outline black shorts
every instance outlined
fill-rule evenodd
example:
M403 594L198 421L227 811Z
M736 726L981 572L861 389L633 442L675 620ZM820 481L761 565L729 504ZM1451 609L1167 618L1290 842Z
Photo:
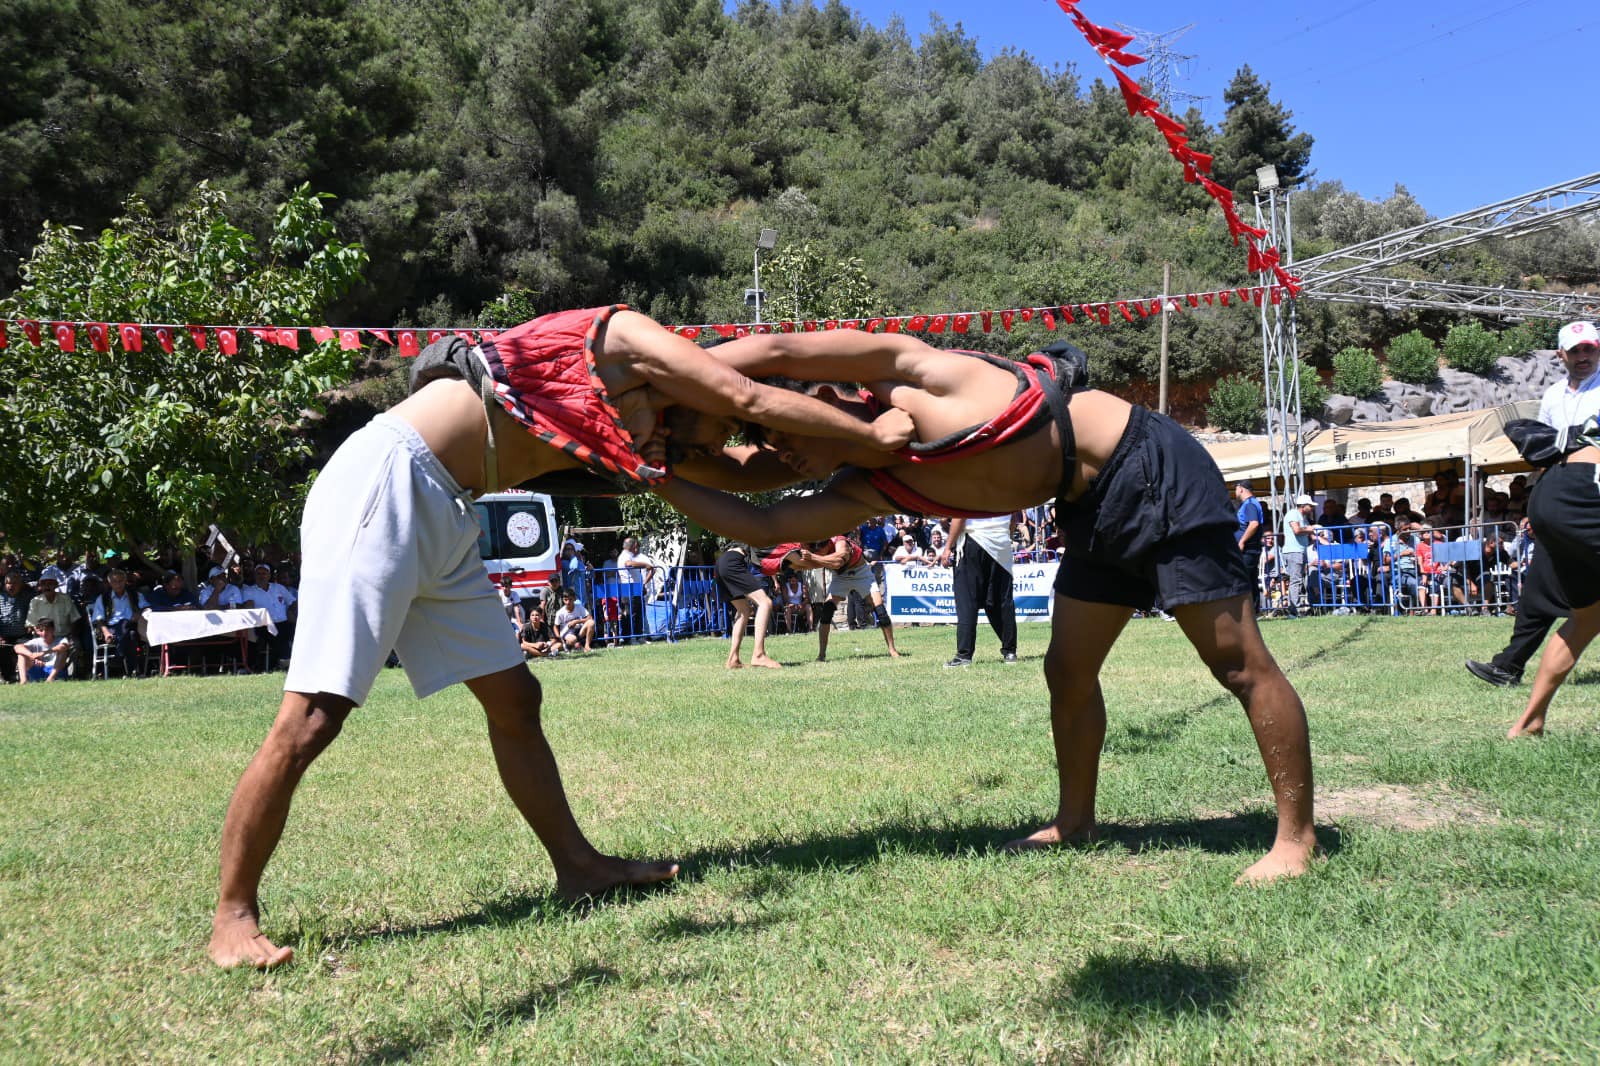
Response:
M1539 551L1548 554L1555 583L1572 609L1588 607L1600 601L1600 465L1561 463L1546 471L1535 486L1529 501L1528 516L1533 526Z
M1178 424L1167 418L1135 405L1122 439L1083 497L1058 508L1065 544L1054 588L1057 593L1083 601L1147 609L1158 597L1165 608L1251 595L1254 580L1236 543L1237 518L1221 473L1202 446Z
M717 583L726 598L730 600L746 598L753 592L767 589L767 583L763 575L753 569L748 556L741 551L730 550L723 553L717 560L714 570Z

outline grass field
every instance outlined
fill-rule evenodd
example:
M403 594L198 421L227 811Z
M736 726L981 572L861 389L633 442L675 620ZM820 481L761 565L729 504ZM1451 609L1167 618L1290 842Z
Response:
M1039 661L1047 630L1023 626L1021 665L1000 665L988 632L969 671L941 670L953 644L949 629L901 629L907 660L888 662L876 633L836 635L833 662L815 665L810 637L775 639L785 672L724 673L719 640L621 650L544 666L545 722L581 822L604 850L684 861L679 884L575 911L554 902L548 860L499 788L479 711L461 688L420 703L392 670L305 781L264 889L264 929L299 953L294 966L269 974L216 971L205 959L220 823L233 784L270 723L281 678L202 678L0 689L0 1059L7 1062L776 1061L1594 1061L1600 1058L1599 674L1586 664L1557 700L1548 739L1501 740L1527 691L1483 687L1460 668L1464 656L1487 657L1510 632L1505 620L1334 618L1268 625L1268 641L1307 700L1316 760L1323 859L1308 877L1263 889L1234 888L1232 878L1271 844L1269 790L1243 715L1211 680L1170 623L1135 621L1104 672L1110 720L1098 806L1108 839L1090 850L1010 857L994 847L1052 812L1056 789Z

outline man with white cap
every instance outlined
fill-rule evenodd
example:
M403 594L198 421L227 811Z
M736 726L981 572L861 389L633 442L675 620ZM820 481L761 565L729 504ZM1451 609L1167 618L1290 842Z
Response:
M229 582L227 572L223 567L213 566L209 572L206 586L199 590L198 601L200 606L209 610L223 610L237 608L243 603L243 596L240 589Z
M1600 374L1595 373L1600 357L1600 333L1595 324L1587 321L1575 321L1562 327L1558 335L1558 354L1566 372L1566 379L1555 382L1544 392L1540 405L1539 420L1558 429L1582 424L1588 417L1600 415Z
M1281 533L1279 554L1283 572L1287 576L1289 584L1287 607L1290 617L1299 617L1299 612L1306 604L1306 591L1307 551L1314 536L1313 530L1315 502L1310 495L1300 495L1295 502L1297 508L1286 515L1285 528Z
M59 590L66 577L58 567L51 565L42 568L37 584L38 592L30 601L27 614L27 624L36 629L41 621L48 618L54 622L55 632L59 638L75 647L72 637L82 613L72 598Z

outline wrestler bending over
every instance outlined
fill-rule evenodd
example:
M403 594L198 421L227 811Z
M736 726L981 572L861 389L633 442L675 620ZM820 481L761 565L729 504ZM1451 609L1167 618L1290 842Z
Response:
M1053 397L1046 376L986 356L940 351L908 336L838 332L753 337L712 350L748 375L862 382L878 407L896 406L913 416L921 444L890 455L782 431L765 433L766 439L806 477L815 479L843 467L822 492L758 508L730 495L678 480L657 491L687 515L724 535L752 542L823 536L889 510L920 510L959 516L1004 514L1056 498L1066 544L1056 583L1051 642L1044 661L1060 784L1060 807L1049 824L1007 845L1018 850L1095 840L1095 796L1107 714L1097 675L1131 615L1159 595L1214 676L1244 707L1265 766L1277 808L1277 833L1270 851L1241 874L1241 883L1302 874L1314 853L1312 772L1307 723L1300 699L1263 642L1250 603L1251 580L1230 531L1236 524L1221 475L1202 448L1174 422L1103 392L1084 389ZM1004 442L987 448L980 441L993 434Z
M679 868L672 861L633 861L602 854L588 841L573 817L540 722L542 697L479 560L472 497L580 466L646 481L661 475L636 452L616 413L615 396L647 385L714 416L761 419L792 428L818 427L856 441L897 446L910 438L910 419L901 412L869 425L828 405L757 384L641 315L612 307L547 315L469 351L456 340L422 353L411 396L349 438L327 464L308 497L301 532L308 549L302 584L301 622L278 716L235 789L222 829L220 894L208 951L218 965L277 966L292 958L292 948L274 944L260 929L259 883L285 827L293 794L301 778L365 698L391 649L396 649L419 698L464 682L485 710L493 753L504 788L551 856L559 894L570 899L672 878ZM740 459L701 471L707 482L746 489L793 479L780 462L763 463L748 448ZM706 440L726 439L726 427L713 420Z

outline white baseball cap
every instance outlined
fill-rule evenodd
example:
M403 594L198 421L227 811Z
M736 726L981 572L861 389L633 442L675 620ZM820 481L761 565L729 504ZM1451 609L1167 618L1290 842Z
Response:
M1600 332L1594 323L1586 321L1575 321L1562 327L1558 335L1558 347L1565 352L1584 344L1600 345Z
M1315 501L1311 496L1307 495L1300 495L1296 501L1296 506L1315 506Z

